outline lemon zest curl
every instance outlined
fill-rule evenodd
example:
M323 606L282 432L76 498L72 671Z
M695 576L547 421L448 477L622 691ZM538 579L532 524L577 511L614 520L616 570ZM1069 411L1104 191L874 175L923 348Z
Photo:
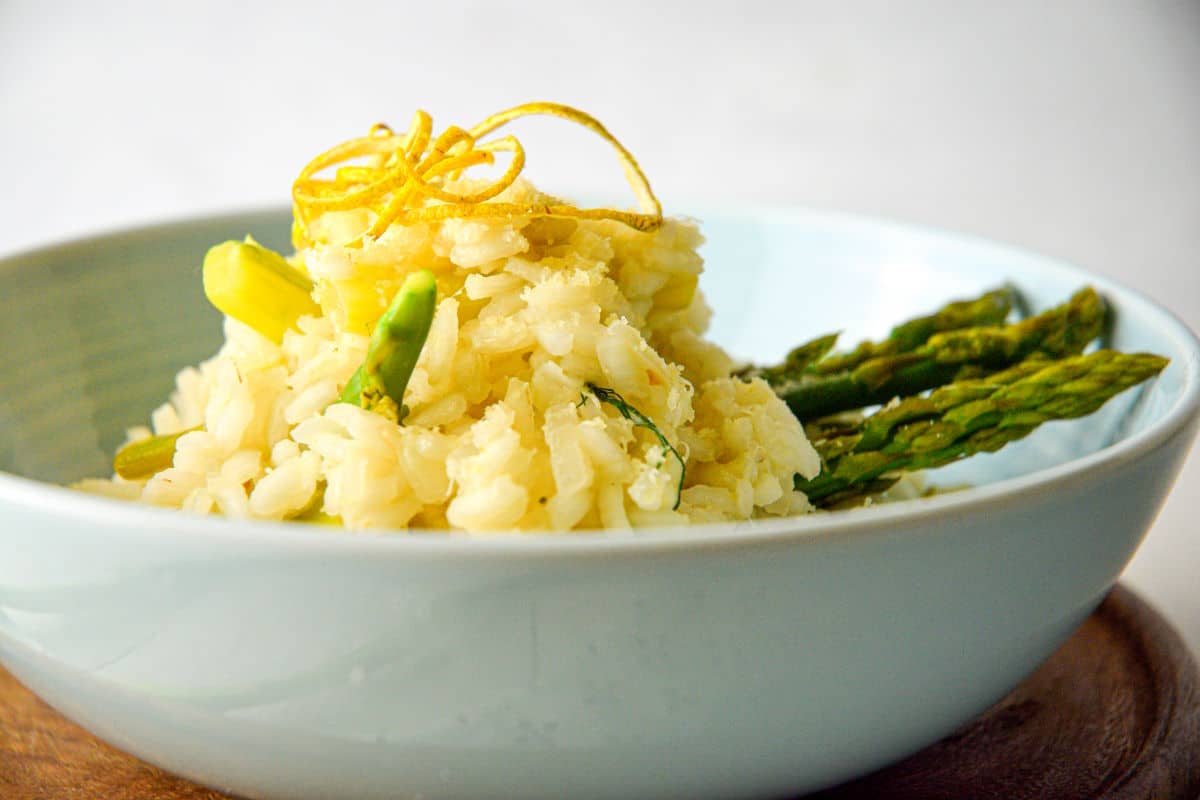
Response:
M662 209L635 157L597 120L583 111L558 103L532 102L494 114L468 130L451 125L434 138L431 115L418 109L407 131L399 134L382 122L372 126L367 135L338 144L316 157L303 169L293 185L294 219L293 234L297 248L312 244L310 224L324 212L369 209L375 216L369 228L352 244L361 243L363 238L379 236L393 224L406 225L447 220L539 216L615 221L646 233L662 226ZM484 141L480 140L516 119L533 115L550 115L581 125L614 146L641 211L626 211L610 208L584 208L561 202L528 203L491 202L516 181L525 165L525 151L519 140L510 135ZM509 153L509 164L500 178L473 191L460 193L445 188L447 182L456 180L472 167L494 164L498 153ZM332 177L317 177L332 169Z

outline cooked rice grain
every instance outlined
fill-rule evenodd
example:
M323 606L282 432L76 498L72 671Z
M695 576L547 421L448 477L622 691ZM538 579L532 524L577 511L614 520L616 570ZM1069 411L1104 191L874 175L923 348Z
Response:
M812 477L819 469L819 458L783 402L762 382L730 378L732 361L718 346L702 339L711 314L695 284L702 269L700 232L692 222L669 219L657 233L639 233L614 222L516 218L507 220L457 220L393 229L355 249L331 244L300 252L291 260L311 275L323 317L306 317L276 345L237 321L225 321L225 344L211 360L179 372L171 400L150 416L156 434L204 427L179 438L173 466L143 482L87 482L82 488L197 512L282 520L321 511L354 528L453 527L473 531L638 527L792 514L811 510L805 498L791 487L794 473ZM408 273L427 267L436 274L441 301L405 398L411 412L402 427L361 408L337 402L339 392L364 358L370 328ZM686 480L679 494L679 464L653 436L590 395L588 382L612 389L651 419L686 460ZM317 221L330 241L348 241L372 222L366 213L332 213ZM526 183L518 183L501 198L516 202L545 200Z

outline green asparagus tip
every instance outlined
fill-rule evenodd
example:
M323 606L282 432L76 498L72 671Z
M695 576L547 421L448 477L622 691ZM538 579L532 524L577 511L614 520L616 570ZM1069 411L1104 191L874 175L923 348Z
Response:
M796 485L817 507L841 506L878 491L883 481L901 472L939 467L982 452L993 452L1027 435L1045 422L1080 418L1092 413L1116 395L1159 374L1169 363L1167 358L1151 354L1104 350L1053 360L1033 357L1004 371L980 378L953 381L925 396L908 397L861 420L809 426L815 435L813 442L822 460L822 473L812 480L797 478Z
M885 403L896 396L906 397L977 374L1000 370L1034 356L1053 359L1077 355L1100 334L1108 311L1105 303L1094 290L1086 286L1062 305L1012 324L973 324L1008 312L1013 296L1002 289L972 301L950 304L936 314L897 327L929 335L920 345L908 350L897 349L921 337L911 333L893 337L878 344L866 342L848 354L827 357L812 367L817 374L803 376L800 380L772 386L802 422L845 411Z
M421 270L409 275L374 328L364 363L350 380L340 396L342 401L361 406L401 421L404 415L403 395L429 332L436 307L436 279L430 270Z
M172 466L177 440L186 433L201 430L199 426L171 434L159 434L127 444L118 450L114 457L113 468L115 473L126 480L139 480L151 477L158 472Z

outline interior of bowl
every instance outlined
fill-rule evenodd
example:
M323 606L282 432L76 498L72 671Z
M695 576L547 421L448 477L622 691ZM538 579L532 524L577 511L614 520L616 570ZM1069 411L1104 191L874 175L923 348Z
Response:
M200 268L206 249L219 242L251 233L267 246L287 249L289 240L287 216L283 211L225 216L145 228L57 246L0 262L0 314L5 321L0 361L0 470L56 484L111 474L111 460L128 427L147 424L149 413L167 398L179 369L211 356L222 341L221 317L204 298Z
M847 216L809 212L770 211L705 217L706 270L702 284L714 311L711 335L741 359L768 363L780 359L790 348L820 334L841 331L840 346L848 349L862 339L885 337L893 325L954 300L1007 284L1015 286L1034 313L1058 304L1087 283L1095 286L1113 303L1115 314L1104 344L1121 350L1155 352L1172 358L1173 363L1156 381L1117 397L1098 412L1082 420L1047 424L1023 441L927 474L932 484L950 487L984 485L1062 464L1097 451L1155 425L1181 398L1188 377L1186 359L1191 347L1168 316L1132 292L1048 258L971 237Z
M702 214L707 267L701 284L714 311L710 336L746 361L771 362L795 345L820 334L841 330L843 346L886 334L891 325L946 302L1007 283L1016 285L1034 310L1056 305L1089 280L1116 302L1117 312L1108 343L1120 349L1158 352L1173 359L1172 365L1152 384L1123 395L1086 420L1047 425L1023 442L930 474L938 485L981 485L1051 467L1094 452L1156 424L1179 402L1194 365L1194 345L1169 317L1139 297L1052 260L978 240L874 221L816 213L779 211L738 214ZM110 473L111 456L130 426L146 424L150 412L168 396L177 370L212 355L221 342L220 317L204 299L199 266L211 245L249 233L269 247L288 249L289 215L283 211L231 215L158 226L55 247L0 262L0 314L4 320L0 368L0 470L56 484Z

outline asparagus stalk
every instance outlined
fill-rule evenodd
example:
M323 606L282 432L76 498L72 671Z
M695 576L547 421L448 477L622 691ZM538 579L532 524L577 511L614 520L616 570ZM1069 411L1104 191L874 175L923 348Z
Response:
M409 275L374 328L364 363L351 378L341 394L340 401L360 405L400 422L407 411L402 402L404 393L431 326L436 304L436 282L432 271L421 270Z
M307 276L293 267L280 255L259 245L248 237L245 242L228 241L209 249L203 264L203 283L207 298L221 312L240 321L277 343L282 342L285 331L294 326L301 315L319 315L320 309L310 296L314 286Z
M863 341L851 352L828 356L838 338L838 334L829 334L803 344L789 352L782 363L775 366L742 370L742 377L760 376L774 387L801 380L809 374L829 375L850 370L871 359L909 352L925 344L933 334L959 329L1003 323L1015 305L1020 305L1020 299L1014 287L1005 286L972 299L951 302L931 314L911 319L893 328L888 337L880 342Z
M925 344L936 334L976 327L1003 324L1017 300L1015 287L1008 286L985 293L976 299L952 302L931 314L909 320L893 328L888 337L880 343L864 341L848 353L834 355L814 364L811 371L823 375L829 375L853 369L870 360L913 351Z
M1006 368L1033 355L1058 358L1075 355L1100 334L1105 324L1106 306L1091 287L1079 291L1061 306L1010 325L990 325L950 330L933 334L921 345L910 351L867 357L848 370L825 373L820 361L814 368L821 372L774 387L798 418L805 421L844 411L887 402L893 398L914 395L964 377ZM873 348L859 346L864 354Z
M1067 357L1053 362L1037 357L987 377L956 381L922 397L910 397L884 408L857 424L827 425L814 443L823 461L822 473L810 480L797 478L796 485L817 506L831 506L885 488L891 472L939 467L981 452L993 452L1008 443L1023 438L1044 422L1082 417L1094 412L1115 395L1158 374L1169 361L1153 354L1128 354L1102 349L1090 354Z
M742 378L761 377L773 387L783 386L795 381L803 380L804 376L819 362L827 356L834 347L839 337L839 333L830 333L805 343L789 351L782 363L775 366L758 368L753 366L742 370L737 374Z
M177 441L184 434L202 429L198 426L177 433L155 435L128 444L119 449L115 455L113 463L114 472L121 477L130 480L139 480L147 478L172 465Z

